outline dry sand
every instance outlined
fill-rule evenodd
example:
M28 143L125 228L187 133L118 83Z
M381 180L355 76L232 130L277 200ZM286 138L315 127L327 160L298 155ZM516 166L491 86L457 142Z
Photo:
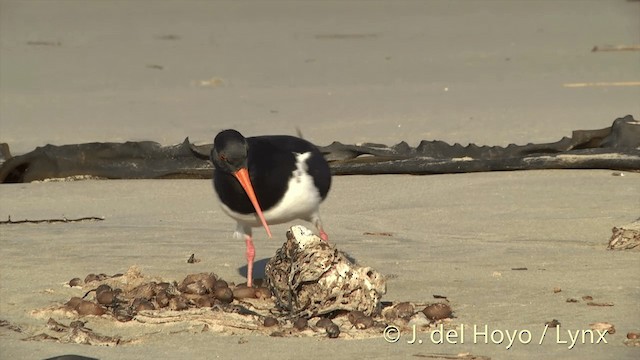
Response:
M153 139L167 145L179 142L186 136L207 143L220 128L235 127L248 134L293 133L299 125L306 137L319 144L368 141L392 144L403 140L440 139L452 142L505 145L515 143L555 141L574 130L608 127L616 116L640 114L640 86L564 88L565 83L640 81L639 52L589 52L594 45L638 44L640 2L169 2L0 1L0 141L9 143L15 154L46 144ZM139 343L116 348L22 341L25 336L0 327L0 359L40 359L69 353L104 358L411 358L436 353L468 353L492 358L638 358L640 350L622 345L627 331L640 330L638 253L605 251L611 228L640 216L640 174L612 176L612 171L529 171L462 175L335 177L331 194L321 210L331 242L389 277L387 300L433 301L432 294L446 295L464 327L465 343L434 345L425 333L422 344L407 344L410 334L388 344L384 339L275 338L265 336L224 336L171 327ZM147 274L178 280L189 272L212 271L231 281L243 281L244 244L231 239L234 223L221 213L209 181L80 181L0 185L0 218L29 219L105 216L102 222L0 226L0 317L35 333L45 327L30 311L65 300L78 292L61 284L91 272L120 273L137 264ZM546 321L558 319L563 326L560 341L569 341L568 331L587 330L591 322L611 322L618 332L606 336L607 344L559 344L555 331L538 345ZM474 344L473 325L491 330L531 332L531 343ZM273 226L274 240L256 229L257 259L270 258L283 241L287 225ZM126 337L140 336L140 327L93 319L86 325L102 332ZM585 294L612 307L586 306ZM368 236L364 232L389 232L392 236ZM186 264L193 252L201 263Z

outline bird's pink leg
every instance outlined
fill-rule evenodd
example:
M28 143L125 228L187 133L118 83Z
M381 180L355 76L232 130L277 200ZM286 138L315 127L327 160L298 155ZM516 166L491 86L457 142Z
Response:
M250 235L245 236L246 247L247 269L247 287L252 287L252 282L253 278L252 276L253 270L253 266L255 255L255 250L252 239Z
M311 215L310 222L312 222L318 230L320 238L327 243L329 238L327 233L323 230L323 227L322 222L319 216L319 214L317 211Z

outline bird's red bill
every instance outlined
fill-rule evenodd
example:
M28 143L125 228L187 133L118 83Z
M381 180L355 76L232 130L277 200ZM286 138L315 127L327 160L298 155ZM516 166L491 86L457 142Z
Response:
M254 207L258 216L260 219L264 228L265 228L267 233L270 238L272 237L270 229L265 219L261 209L254 192L247 169L246 168L242 168L235 172L234 175L240 183L248 196Z

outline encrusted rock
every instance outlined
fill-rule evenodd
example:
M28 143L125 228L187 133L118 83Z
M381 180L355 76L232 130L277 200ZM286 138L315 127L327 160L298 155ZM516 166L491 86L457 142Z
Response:
M270 290L275 297L276 305L283 311L300 316L313 316L325 314L338 310L353 311L361 311L367 315L377 314L380 309L380 298L387 291L384 277L372 268L354 264L340 251L331 244L322 240L306 227L297 225L290 228L287 234L287 240L268 263L265 270Z

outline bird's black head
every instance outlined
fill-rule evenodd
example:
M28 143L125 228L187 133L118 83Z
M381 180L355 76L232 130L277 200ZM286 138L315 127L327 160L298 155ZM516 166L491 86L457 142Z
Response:
M214 144L210 156L213 163L216 169L233 174L234 173L243 168L247 169L247 161L248 145L246 139L238 131L230 129L218 133L214 140Z

